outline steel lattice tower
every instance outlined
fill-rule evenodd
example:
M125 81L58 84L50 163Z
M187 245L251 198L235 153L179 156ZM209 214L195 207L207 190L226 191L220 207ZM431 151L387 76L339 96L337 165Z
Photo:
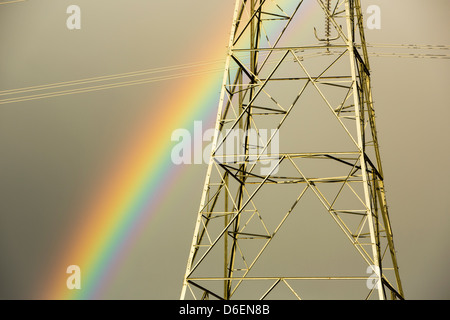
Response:
M371 72L364 34L364 26L360 0L237 0L233 20L212 148L181 294L181 299L258 299L319 298L356 299L360 298L403 299L403 294L385 196L384 179L376 130L370 78ZM315 26L324 22L312 19L318 10L325 19L325 28Z

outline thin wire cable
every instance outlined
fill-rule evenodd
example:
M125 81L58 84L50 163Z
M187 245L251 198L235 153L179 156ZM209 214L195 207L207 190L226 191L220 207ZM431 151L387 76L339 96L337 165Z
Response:
M64 87L103 81L115 80L129 77L140 76L145 74L158 73L196 67L215 64L218 65L218 61L222 66L223 62L223 59L217 59L204 62L190 63L169 67L164 67L131 72L107 76L94 77L78 80L68 81L50 84L27 87L23 88L6 90L0 91L0 96L11 95L21 93L45 90ZM209 74L219 72L223 72L223 66L219 68L211 69L200 71L181 73L164 76L139 79L138 80L126 81L82 88L72 89L19 97L1 99L0 104L11 103L52 97L80 93L102 90L140 84L177 79L177 78Z
M102 90L122 87L141 84L148 83L170 80L179 79L177 78L196 76L206 74L213 72L223 72L223 68L218 69L202 71L198 72L190 72L182 74L173 75L156 77L140 79L141 80L124 81L117 83L100 85L84 88L65 90L28 96L4 99L0 100L0 104L4 104L18 102L40 99L66 95L82 93Z
M367 47L376 48L381 48L410 49L427 51L429 52L436 51L436 52L450 49L450 45L438 45L416 44L367 44ZM442 59L450 59L450 54L432 53L425 53L393 52L370 52L369 54L374 57L386 57L409 58L419 58Z
M450 59L450 55L427 54L420 54L400 53L385 53L373 52L369 52L370 57L386 57L407 58L416 58L443 59Z
M120 79L145 75L148 74L168 72L173 71L221 63L224 62L220 59L207 61L182 64L173 66L139 70L137 71L116 74L107 76L101 76L82 79L28 87L0 91L0 96L10 95L28 92L47 90L58 88ZM18 102L75 94L109 89L148 83L171 80L186 77L209 74L223 71L223 68L217 68L200 71L188 72L128 81L124 81L113 83L74 89L57 91L26 96L1 99L0 104L4 104ZM445 59L449 59L450 55L424 54L390 53L371 52L369 54L374 57L422 58ZM440 45L396 45L386 44L372 45L371 43L370 47L390 47L414 49L443 49L448 50L450 46ZM277 59L273 59L268 63L276 63ZM303 57L307 58L308 54Z
M44 90L67 86L78 85L89 83L112 80L113 79L118 79L148 74L165 72L178 70L202 66L214 64L218 64L219 61L223 63L223 59L215 60L193 63L182 64L174 66L148 69L144 69L136 71L116 74L104 76L100 76L76 80L60 82L49 84L33 86L15 89L4 90L0 91L0 96L20 93L34 91Z
M442 50L449 50L450 46L448 45L432 45L404 44L367 44L367 47L382 48L398 48L413 49Z
M13 1L0 2L0 5L15 3L20 2L29 1L27 0L11 0Z

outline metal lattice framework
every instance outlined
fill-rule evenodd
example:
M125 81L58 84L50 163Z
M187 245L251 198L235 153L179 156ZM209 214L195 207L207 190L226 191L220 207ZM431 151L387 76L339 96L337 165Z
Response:
M293 1L271 0L237 0L235 10L212 148L181 295L182 299L208 299L347 298L403 298L403 294L385 196L384 179L376 130L370 78L370 68L364 32L360 0L315 0ZM319 10L325 18L324 37L319 36L321 30L313 28L318 22L308 18L311 10Z

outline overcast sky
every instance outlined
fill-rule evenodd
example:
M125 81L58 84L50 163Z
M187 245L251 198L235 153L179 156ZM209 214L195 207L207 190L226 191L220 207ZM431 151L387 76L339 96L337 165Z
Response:
M78 210L96 194L112 163L120 157L140 118L153 107L157 113L163 92L186 86L197 78L183 78L112 89L4 104L0 104L0 237L0 298L37 298L37 285L44 291L50 261L56 261L79 218ZM186 1L136 0L98 1L30 0L0 5L0 91L142 70L224 58L234 6L233 0ZM450 174L449 125L450 109L448 103L449 59L403 59L391 57L372 57L371 62L374 99L387 193L401 276L406 297L412 299L449 299L450 235L450 211L447 204ZM178 299L206 168L203 164L185 167L184 179L174 185L171 197L162 205L105 290L102 298ZM364 0L364 7L374 3L381 8L381 30L366 30L368 43L449 45L448 0L421 1L417 0ZM81 9L81 30L69 30L66 25L68 5L77 4ZM392 49L385 52L431 52ZM173 199L190 199L181 204Z

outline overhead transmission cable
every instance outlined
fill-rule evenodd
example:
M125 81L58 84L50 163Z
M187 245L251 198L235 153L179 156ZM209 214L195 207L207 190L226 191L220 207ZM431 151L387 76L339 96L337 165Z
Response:
M144 69L131 72L120 73L111 75L99 76L75 80L59 82L48 84L32 86L14 89L0 90L0 104L4 104L69 95L123 87L135 85L152 83L215 73L223 72L223 59L217 59L215 60L203 61L156 68ZM446 54L406 53L370 52L369 55L373 57L419 58L444 59L449 59L450 55ZM450 46L446 45L427 45L405 44L368 44L367 46L373 48L386 48L428 50L449 50ZM84 87L25 95L1 99L2 96L9 96L27 93L35 93L41 91L58 89L68 87L83 86L88 85ZM93 85L89 84L114 81L154 74L163 74L167 74L138 79ZM193 69L197 70L179 72L183 70ZM272 59L269 63L276 63L276 60ZM203 69L206 66L212 66L211 68ZM317 54L312 54L311 58ZM198 70L200 68L204 70ZM302 56L307 57L308 55Z

